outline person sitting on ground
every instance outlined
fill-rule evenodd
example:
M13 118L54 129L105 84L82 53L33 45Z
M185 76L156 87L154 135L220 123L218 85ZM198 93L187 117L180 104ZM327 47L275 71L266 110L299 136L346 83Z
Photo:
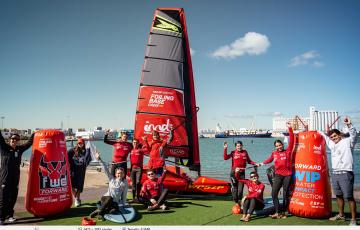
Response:
M115 177L109 172L108 168L100 157L100 153L98 151L95 155L96 159L99 160L100 164L102 165L103 169L109 180L108 190L101 198L100 207L90 214L90 217L93 218L98 215L103 219L103 216L107 213L114 213L119 210L118 208L119 204L127 205L126 200L128 188L128 184L127 182L125 173L123 168L117 168L115 171Z
M274 143L275 149L267 159L261 163L258 163L257 166L268 164L274 161L275 169L275 176L272 187L272 193L271 193L275 209L275 213L269 216L274 219L285 218L287 217L287 215L290 197L290 185L292 181L293 168L292 161L292 155L294 144L294 136L292 126L288 121L287 125L289 132L289 143L287 149L284 149L283 141L277 140ZM278 197L281 186L283 189L283 205L280 209L279 199Z
M139 198L139 194L141 189L141 181L143 169L143 162L144 154L149 151L148 150L145 146L141 146L141 145L138 140L139 139L134 138L133 141L133 148L131 152L130 153L130 162L131 164L130 177L132 184L132 188L133 202L137 202Z
M86 149L85 146L85 142L83 138L79 138L75 147L70 149L68 152L68 157L70 166L71 182L72 190L75 202L75 207L79 207L81 204L80 194L81 194L83 190L86 172L86 169L89 164L91 160L91 158L90 149Z
M245 179L245 171L247 163L252 165L256 165L256 163L250 159L248 152L244 149L243 148L243 144L240 140L235 143L235 150L231 151L231 153L227 155L227 146L228 148L227 142L224 142L224 146L223 144L224 149L223 156L224 160L232 159L232 164L230 173L231 189L233 201L238 204L241 199L242 201L244 184L240 182L240 184L238 181L235 176L235 169L238 168L239 170L237 173L241 179Z
M350 225L354 226L357 225L356 220L356 202L354 198L354 164L353 153L356 142L357 136L355 127L353 126L349 117L345 117L344 122L345 125L343 129L343 133L349 134L349 137L344 137L341 132L337 129L333 129L329 131L327 136L324 132L319 132L324 138L328 147L331 152L331 162L332 172L331 179L333 191L336 197L339 213L333 217L329 219L333 221L340 220L345 220L344 205L344 198L348 200L349 207L351 215Z
M165 203L165 200L168 193L168 189L162 189L163 185L163 182L166 176L166 169L163 170L163 174L158 179L153 169L149 169L147 172L147 176L148 178L144 183L140 192L139 202L140 202L147 206L148 211L152 211L156 209L160 208L163 210L169 209L168 208Z
M241 178L239 174L236 174L236 179L238 179L238 181L243 183L247 185L248 190L248 194L242 199L243 207L243 215L241 219L239 220L246 222L250 221L250 218L254 210L262 210L264 207L263 193L265 188L265 185L258 180L259 177L256 171L252 171L250 174L250 180L244 179Z
M133 147L132 144L127 141L128 136L127 132L121 132L120 138L115 141L113 140L108 140L108 135L110 131L111 130L106 130L104 138L104 143L108 144L113 146L113 161L111 165L110 171L113 176L115 172L115 169L121 167L124 169L126 175L127 171L127 158Z

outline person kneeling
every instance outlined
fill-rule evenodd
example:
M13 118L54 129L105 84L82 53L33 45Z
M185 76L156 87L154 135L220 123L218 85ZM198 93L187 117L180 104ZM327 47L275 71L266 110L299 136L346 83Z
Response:
M166 168L163 172L160 178L157 178L155 174L154 170L150 169L147 172L147 176L148 178L144 183L140 192L139 202L142 203L147 206L148 211L152 211L156 209L160 208L163 210L167 210L168 208L165 204L165 200L168 193L168 189L163 189L163 182L166 176Z
M96 216L100 216L103 220L103 216L107 213L114 213L119 211L118 205L121 204L126 205L126 200L128 189L128 184L126 179L126 175L123 168L117 168L115 171L115 177L111 174L105 164L100 157L100 154L97 152L95 155L96 159L98 159L103 168L103 169L109 180L108 190L101 198L100 207L90 214L90 217L93 218Z
M248 188L248 194L244 197L242 201L243 205L243 215L241 219L239 220L247 222L250 221L250 218L254 210L262 210L264 207L263 194L265 187L265 185L258 180L259 177L256 171L254 171L250 173L250 180L245 179L241 179L236 173L236 178L237 178L239 182L244 183Z

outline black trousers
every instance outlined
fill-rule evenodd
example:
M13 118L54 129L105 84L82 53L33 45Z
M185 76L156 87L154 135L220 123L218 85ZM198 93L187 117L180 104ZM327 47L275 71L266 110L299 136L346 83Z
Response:
M273 182L272 191L272 198L274 203L275 211L276 213L289 211L288 210L289 200L289 193L290 185L292 180L292 176L284 176L277 174L275 174L275 177ZM282 208L280 211L280 206L278 196L281 186L283 189L283 203Z
M110 212L110 210L115 209L117 211L119 210L118 205L118 203L113 201L113 198L109 196L102 196L101 199L101 205L99 209L100 209L99 215L104 216L102 215L106 215L105 214Z
M243 206L243 213L246 214L252 214L254 210L260 210L264 208L264 206L263 202L260 201L255 198L251 198L249 199L245 199Z
M231 189L232 197L234 202L237 203L242 200L243 194L243 192L244 184L240 182L239 183L235 176L235 171L232 170L230 173ZM241 179L245 179L245 171L243 172L239 172L239 176Z
M158 197L154 197L153 200L154 198L157 202L159 206L165 203L168 192L168 189L163 189L163 190L160 196ZM153 205L151 201L149 201L151 200L145 197L139 197L139 202L143 204L148 207L149 206Z
M131 169L130 178L132 182L132 189L133 199L137 198L138 199L139 199L139 195L141 188L141 183L142 172L142 168L133 168Z
M115 170L118 168L123 168L126 176L127 174L127 163L126 161L124 162L117 163L113 162L112 163L110 167L110 172L114 177L115 175Z
M14 183L6 185L1 183L0 187L0 220L4 221L7 217L12 217L14 214L14 207L17 200L18 192L18 184Z

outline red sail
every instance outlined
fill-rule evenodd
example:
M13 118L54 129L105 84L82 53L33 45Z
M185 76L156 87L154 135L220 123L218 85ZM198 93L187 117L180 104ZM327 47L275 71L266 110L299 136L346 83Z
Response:
M199 148L197 126L197 111L194 88L194 83L191 58L184 11L180 8L158 8L155 12L146 49L138 97L135 126L135 137L141 139L141 137L147 135L150 141L153 129L159 131L162 138L166 139L169 134L170 129L174 129L174 138L170 145L165 151L165 155L187 160L186 166L193 170L200 172L200 167Z

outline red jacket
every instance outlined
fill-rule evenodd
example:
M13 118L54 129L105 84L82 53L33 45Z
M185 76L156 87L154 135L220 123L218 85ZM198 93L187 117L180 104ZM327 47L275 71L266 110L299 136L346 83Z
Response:
M260 201L261 202L263 202L263 194L265 187L265 186L263 183L259 182L259 184L253 182L253 181L245 179L240 179L238 175L239 174L236 174L236 178L237 178L239 182L246 184L247 188L248 186L248 191L247 198L254 198Z
M168 140L153 140L150 144L146 141L144 141L144 143L146 147L150 152L150 158L148 162L148 168L152 169L156 168L160 168L164 166L165 165L164 154L164 150L163 148L167 146L171 142L173 138L173 134L171 130L169 137L168 136Z
M232 158L232 170L235 170L236 167L240 168L240 172L246 171L245 170L247 163L254 165L257 164L251 160L246 150L241 150L240 152L236 150L231 151L231 152L228 156L227 152L227 148L224 148L224 160L228 160L228 159Z
M273 161L274 161L275 167L275 174L278 174L283 176L287 176L292 175L292 171L293 169L291 156L292 158L292 153L294 145L294 136L292 128L289 128L289 136L290 138L289 143L287 149L280 152L275 150L271 153L270 157L263 162L263 164L267 164L272 162Z
M166 176L166 172L164 172L160 178L155 178L155 180L147 179L143 184L140 192L145 198L150 199L160 196L162 191L161 190L161 186Z
M105 135L104 142L113 146L114 149L113 154L113 162L118 163L122 162L127 161L127 158L133 147L131 143L124 141L117 141L107 140L107 135Z
M131 150L130 155L131 168L142 168L143 166L143 161L144 155L147 151L147 148L144 146L143 148L133 149Z

